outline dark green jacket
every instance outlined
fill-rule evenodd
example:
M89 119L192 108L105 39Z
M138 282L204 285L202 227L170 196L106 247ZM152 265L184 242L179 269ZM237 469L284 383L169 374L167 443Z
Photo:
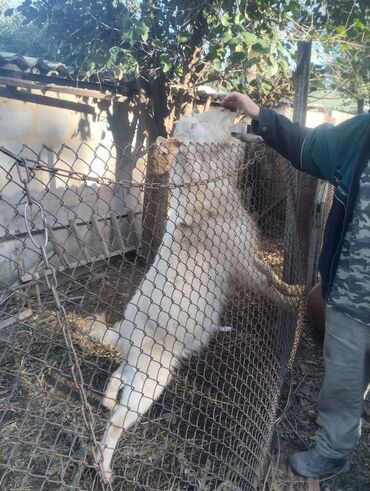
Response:
M266 141L270 145L290 161L297 169L319 178L329 181L335 188L335 195L326 226L323 245L320 258L320 272L322 280L324 298L328 298L336 272L345 234L350 222L359 187L359 179L370 157L370 114L366 113L356 116L337 126L325 124L313 129L305 128L266 108L262 108L258 125L254 124L254 130L262 136Z

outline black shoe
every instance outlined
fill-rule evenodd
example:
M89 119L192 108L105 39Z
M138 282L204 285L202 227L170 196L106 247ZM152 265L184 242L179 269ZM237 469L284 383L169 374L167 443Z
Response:
M325 457L318 452L315 447L307 451L295 453L289 457L289 463L294 472L305 477L318 477L330 474L334 474L344 472L349 469L349 462L347 457L337 459Z

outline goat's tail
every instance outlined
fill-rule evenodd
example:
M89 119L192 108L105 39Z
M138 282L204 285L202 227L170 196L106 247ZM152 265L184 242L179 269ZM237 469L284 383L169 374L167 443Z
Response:
M107 325L105 312L102 312L89 317L85 318L85 322L84 329L87 335L92 337L95 340L99 341L105 345L110 346L117 346L120 336L119 332L115 328L115 326L112 327Z

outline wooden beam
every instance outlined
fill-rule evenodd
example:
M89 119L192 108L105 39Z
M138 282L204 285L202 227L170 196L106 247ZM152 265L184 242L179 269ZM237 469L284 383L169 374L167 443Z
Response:
M126 244L121 233L117 218L117 216L116 212L111 211L110 214L112 226L116 234L116 237L123 252L126 248Z
M71 218L70 220L69 218L69 225L70 229L73 234L72 236L75 240L83 255L86 261L88 262L90 261L90 257L87 251L86 250L86 245L83 239L80 237L78 229L76 224L75 219Z
M68 263L68 266L56 265L54 270L58 273L82 267L87 266L94 263L94 264L98 261L103 261L106 263L112 258L116 256L121 256L127 253L136 251L134 247L129 247L122 251L120 250L112 251L108 258L103 254L92 256L89 260L83 259L71 262ZM39 280L40 278L44 278L44 274L36 271L31 272L33 273L25 273L21 278L21 283L27 283L33 280ZM47 274L49 275L52 273L48 269ZM16 286L12 286L13 289Z
M95 108L91 105L58 99L59 98L49 97L44 95L34 94L29 92L25 90L20 90L15 87L0 87L0 97L27 102L70 110L82 113L95 115Z
M108 257L109 257L110 253L106 242L104 237L99 227L98 222L95 216L93 215L92 214L91 221L92 227L99 238L100 238L102 247L105 255Z
M298 228L303 244L303 256L306 260L308 256L314 205L318 180L312 176L296 171L297 208ZM297 56L297 67L295 75L295 93L294 104L293 121L299 123L304 126L306 122L310 68L312 41L306 42L302 41L298 43ZM308 282L308 277L304 278L297 278ZM308 287L313 286L312 283L308 283Z
M85 89L97 90L102 92L107 90L112 93L117 94L126 95L128 92L128 87L133 85L136 86L135 80L130 81L117 84L115 81L109 82L110 81L97 82L93 82L81 80L77 80L71 77L64 78L59 76L36 74L37 73L24 72L17 70L11 70L0 67L0 75L8 78L19 79L42 82L43 83L59 85L67 87L77 87Z
M63 93L70 94L82 97L89 97L101 100L115 100L122 103L128 97L109 93L109 94L95 90L74 87L62 86L54 84L41 83L41 82L12 78L0 76L0 85L4 85L8 87L17 87L40 91L44 93L48 91L59 93Z

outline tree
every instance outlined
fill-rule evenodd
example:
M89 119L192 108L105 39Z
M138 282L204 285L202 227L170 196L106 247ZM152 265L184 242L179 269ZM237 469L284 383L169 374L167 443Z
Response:
M24 0L19 9L27 22L43 30L56 47L58 59L85 67L89 73L110 69L119 78L135 77L142 113L146 115L147 128L152 140L159 135L166 135L171 131L174 118L191 107L197 86L204 83L217 83L226 88L250 81L250 88L261 101L278 97L290 90L290 77L285 45L280 39L279 27L285 25L287 0L254 0L250 1L192 0L85 0Z
M15 53L49 59L55 59L56 53L46 38L43 30L33 25L28 25L24 24L24 18L21 13L13 9L8 9L8 1L0 0L0 51Z
M358 112L362 112L364 108L364 102L370 91L369 65L370 61L370 5L368 0L347 0L319 2L307 0L300 7L301 19L293 27L298 37L313 41L319 46L321 63L312 72L311 80L315 85L324 88L338 89L344 96L348 96L357 102Z
M56 60L83 67L90 74L110 70L120 79L130 78L137 81L137 102L146 121L146 127L152 141L159 135L166 136L171 130L175 118L191 109L197 87L201 84L212 84L224 90L235 89L246 90L260 103L273 103L282 96L292 96L291 60L296 41L311 40L324 43L326 52L338 52L344 46L354 46L369 31L364 20L367 0L345 0L321 2L314 0L188 0L24 0L16 12L24 17L25 25L42 33L48 40L48 46L54 46Z

